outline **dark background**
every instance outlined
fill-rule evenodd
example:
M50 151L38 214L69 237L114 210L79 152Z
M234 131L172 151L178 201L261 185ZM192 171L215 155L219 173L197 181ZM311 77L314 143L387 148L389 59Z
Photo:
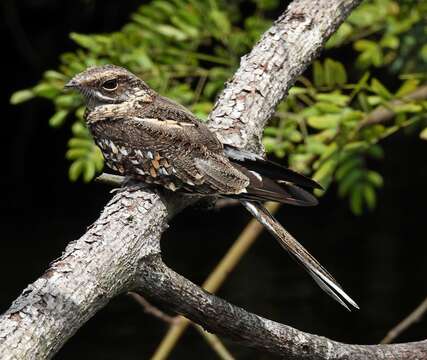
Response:
M338 199L333 188L317 208L304 209L287 206L281 209L278 218L335 276L361 307L361 311L349 313L323 293L316 285L279 247L269 235L263 234L219 292L220 296L248 310L305 331L352 343L376 343L426 296L426 222L427 144L416 137L399 134L388 139L384 144L386 156L384 162L371 164L385 176L385 187L379 192L379 204L377 210L358 218L351 214L345 201ZM1 211L0 274L1 278L0 311L5 311L26 285L41 275L51 261L60 255L67 243L83 234L86 227L92 223L111 196L107 187L97 184L70 183L67 178L68 163L64 158L69 130L48 128L47 120L53 111L51 103L38 99L16 107L9 105L8 100L13 91L34 85L43 71L58 66L58 54L76 47L68 38L68 32L108 32L120 29L142 0L108 1L1 0L0 30L3 37L2 46L1 105L3 168L1 175ZM152 353L168 327L162 322L145 314L131 299L123 295L115 299L84 326L76 334L57 355L58 359L90 358L95 359L147 359ZM201 283L233 242L250 218L243 208L233 207L218 212L188 209L174 219L162 242L165 261L174 269L197 283ZM205 358L217 358L196 331L190 328L172 354L171 359ZM226 341L234 356L241 359L270 359L271 357ZM426 337L427 323L422 320L404 333L398 341L420 340Z

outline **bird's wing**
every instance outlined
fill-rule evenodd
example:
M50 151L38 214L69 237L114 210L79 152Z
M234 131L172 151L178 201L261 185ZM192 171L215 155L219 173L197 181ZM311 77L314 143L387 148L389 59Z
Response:
M183 182L187 190L211 195L224 194L237 194L249 184L248 178L232 165L222 154L216 147L211 145L213 141L211 137L215 137L204 124L166 119L143 117L132 117L123 121L123 127L128 129L119 136L122 144L130 143L138 149L151 152L154 156L157 152L160 158L166 160L173 170L173 176ZM157 173L155 177L161 177ZM132 139L125 138L132 137Z
M305 176L283 166L272 161L266 160L261 156L245 150L228 145L224 145L224 154L232 161L252 171L254 171L260 174L278 182L290 182L303 187L312 188L317 188L322 189L322 187L315 181Z

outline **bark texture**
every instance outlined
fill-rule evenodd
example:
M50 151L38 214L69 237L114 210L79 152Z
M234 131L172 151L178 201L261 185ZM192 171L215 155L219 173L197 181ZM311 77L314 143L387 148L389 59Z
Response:
M229 338L244 345L281 356L286 359L305 360L317 360L324 359L345 360L400 359L404 360L427 359L427 340L411 343L388 345L353 345L337 342L324 337L303 332L286 325L272 321L248 312L223 300L207 292L167 267L162 261L159 255L150 256L150 261L142 263L139 289L140 292L197 323L213 333L225 335Z
M134 186L127 186L118 192L106 206L100 217L81 238L69 244L60 258L54 261L43 275L26 289L0 318L0 359L50 359L78 329L113 297L122 292L138 289L143 296L150 296L153 300L165 302L171 309L180 312L216 333L265 351L296 359L427 359L426 342L395 345L362 346L341 344L321 337L304 333L290 327L259 317L209 294L165 266L161 261L160 238L170 216L195 200L176 197L162 198L154 192ZM223 142L262 152L261 137L263 127L291 85L321 49L324 43L360 0L296 0L263 36L252 52L243 58L239 69L220 97L211 116L210 125Z

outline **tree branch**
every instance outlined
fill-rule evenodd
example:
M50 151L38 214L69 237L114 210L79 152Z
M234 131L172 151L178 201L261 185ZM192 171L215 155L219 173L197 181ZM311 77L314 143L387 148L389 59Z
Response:
M370 359L366 355L379 357L383 354L406 359L426 357L425 342L395 345L361 346L339 344L318 336L307 334L249 313L207 293L167 268L160 260L160 238L169 217L193 201L176 196L161 197L155 192L132 185L118 191L104 209L100 217L81 238L69 244L60 258L52 263L43 276L27 287L0 319L0 359L50 359L76 331L114 296L138 288L144 295L153 295L158 302L164 297L170 308L181 312L215 332L227 335L234 339L269 352L296 358L332 358ZM263 152L260 141L263 127L291 85L321 49L324 43L360 0L295 0L288 9L263 36L251 53L243 58L239 69L220 97L211 116L210 126L223 142Z
M390 330L381 342L383 344L388 344L394 341L398 336L412 325L417 322L421 320L424 315L427 311L427 298L425 298L414 310L394 327Z
M393 108L404 104L409 101L414 101L427 99L427 86L424 85L419 87L409 94L402 99L393 100L386 106L380 106L374 109L364 120L360 122L356 130L359 131L367 127L378 124L382 124L387 123L393 119L395 115Z
M139 282L139 291L181 314L212 332L229 338L235 341L256 349L275 354L287 359L311 360L320 359L350 359L354 360L387 359L403 359L407 360L427 358L427 340L412 343L391 345L349 345L330 340L323 337L302 332L293 328L261 317L246 311L210 294L167 267L162 261L159 255L153 255L141 263L141 276Z

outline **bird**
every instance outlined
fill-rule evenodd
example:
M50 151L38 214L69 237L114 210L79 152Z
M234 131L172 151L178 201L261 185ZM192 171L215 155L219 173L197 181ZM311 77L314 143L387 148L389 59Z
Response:
M299 242L293 238L267 210L261 203L270 201L299 206L314 206L319 202L308 190L322 188L316 181L250 151L222 143L213 132L190 111L180 104L161 95L151 88L140 78L123 67L110 64L90 67L74 76L65 84L65 89L77 91L83 96L86 105L84 120L95 142L101 150L108 167L126 177L150 186L163 187L168 191L208 197L237 199L268 229L285 249L313 278L322 289L348 310L359 308L355 301L350 298L334 278Z

